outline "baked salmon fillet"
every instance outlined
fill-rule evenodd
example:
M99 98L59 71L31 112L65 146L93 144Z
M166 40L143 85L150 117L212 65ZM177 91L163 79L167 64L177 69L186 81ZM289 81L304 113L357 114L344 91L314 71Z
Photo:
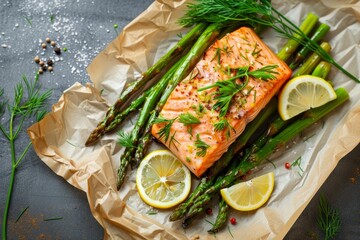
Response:
M252 29L245 27L228 34L216 42L209 48L193 70L172 92L160 113L159 119L163 119L152 126L152 135L166 145L198 178L214 164L243 131L246 125L255 118L291 75L291 69L272 52L256 34ZM227 83L231 82L233 87L237 87L236 94L229 94L228 99L225 91L221 94L219 82ZM272 78L260 78L247 73L269 69L267 73L271 74ZM164 135L164 129L168 128L167 136ZM246 76L238 75L245 72ZM229 102L226 109L225 101Z

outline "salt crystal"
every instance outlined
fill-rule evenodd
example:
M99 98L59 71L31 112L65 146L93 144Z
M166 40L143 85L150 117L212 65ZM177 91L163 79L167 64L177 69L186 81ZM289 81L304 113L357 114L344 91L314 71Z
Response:
M9 47L5 44L2 44L1 46L2 48L6 48Z

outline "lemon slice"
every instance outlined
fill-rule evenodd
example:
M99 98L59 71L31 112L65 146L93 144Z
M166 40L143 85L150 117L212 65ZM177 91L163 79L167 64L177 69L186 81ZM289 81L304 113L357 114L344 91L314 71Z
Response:
M311 108L319 107L336 98L336 94L332 86L325 80L321 78L309 75L301 75L303 76L296 77L287 82L283 88L279 96L279 101L278 110L280 115L283 120L287 120Z
M158 150L152 152L143 159L137 171L136 180L136 185L141 199L147 204L156 208L165 209L170 208L180 203L185 200L189 193L191 188L191 174L187 167L170 152L166 150Z
M258 177L257 177L245 182L241 182L232 186L228 188L221 189L221 194L226 203L233 208L240 211L249 211L254 210L260 208L263 204L267 202L271 195L275 184L274 175L275 173L271 172Z

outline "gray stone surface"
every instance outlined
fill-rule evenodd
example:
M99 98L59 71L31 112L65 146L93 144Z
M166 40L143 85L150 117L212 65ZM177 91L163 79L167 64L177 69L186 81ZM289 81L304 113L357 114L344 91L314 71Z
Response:
M122 1L98 0L87 1L57 0L0 0L0 85L5 88L6 96L11 98L15 84L21 79L22 73L32 78L37 70L37 66L32 60L37 54L41 57L56 57L51 48L43 51L40 46L41 41L48 37L55 40L60 46L69 49L55 59L53 74L48 72L40 76L40 80L45 88L54 89L50 102L55 103L63 91L76 82L84 83L89 81L86 71L86 67L91 61L117 34L113 26L118 23L118 32L150 4L151 0ZM31 148L17 171L9 216L8 239L103 239L103 230L92 216L84 193L71 186L63 179L55 175L37 156ZM357 147L353 152L343 159L297 221L288 234L285 239L309 239L311 234L321 235L316 225L317 205L320 193L325 194L331 204L340 209L341 219L341 229L338 239L359 239L360 233L359 203L360 195L359 187L360 147ZM9 182L10 164L9 146L3 137L0 137L0 216L4 213L5 200ZM26 134L22 134L17 142L18 148L22 149L26 146L28 139ZM25 207L30 207L18 222L14 223L15 219ZM62 216L62 220L43 221L43 219ZM355 183L351 183L351 178L355 178Z

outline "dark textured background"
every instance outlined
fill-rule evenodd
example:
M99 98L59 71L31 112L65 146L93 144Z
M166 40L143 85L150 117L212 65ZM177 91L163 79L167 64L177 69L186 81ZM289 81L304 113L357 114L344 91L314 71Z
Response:
M86 71L86 67L91 61L107 44L113 40L120 30L153 2L149 0L122 1L98 0L87 1L55 0L0 0L0 85L5 88L7 98L12 97L14 85L21 79L22 74L26 74L29 78L33 78L38 66L32 61L35 56L56 58L51 47L43 52L39 43L47 37L55 40L62 48L67 47L68 51L61 54L55 61L53 74L48 72L40 76L40 80L45 88L55 89L50 101L51 105L56 102L63 91L78 81L84 83L89 81ZM8 239L103 239L103 230L92 216L84 193L71 186L63 179L55 175L37 156L31 148L17 171L11 204L8 227ZM355 150L343 159L308 206L287 235L286 239L312 239L316 235L322 238L319 230L316 225L317 209L319 194L324 194L332 205L340 210L341 220L341 227L338 239L360 239L360 190L359 186L360 145ZM0 210L1 220L4 211L5 201L9 181L10 165L9 145L1 135L0 142ZM26 146L28 139L26 134L22 134L17 144L20 150ZM25 207L30 207L16 224L15 219ZM44 218L63 217L60 221L43 221ZM113 29L114 24L118 24L118 30ZM0 122L7 124L4 117Z

